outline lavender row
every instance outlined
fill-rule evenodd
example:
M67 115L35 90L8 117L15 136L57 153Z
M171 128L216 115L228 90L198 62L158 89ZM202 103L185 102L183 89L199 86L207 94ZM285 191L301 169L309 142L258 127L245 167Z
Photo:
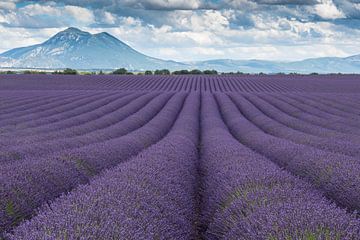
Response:
M316 124L321 126L323 122L327 122L326 128L334 130L348 134L352 134L355 135L360 132L353 128L358 128L358 122L350 119L334 115L325 111L328 109L320 109L310 105L303 102L304 98L301 98L296 95L290 96L283 94L272 95L280 100L285 102L293 108L295 108L303 112L314 116L308 120L313 121L315 125ZM314 122L313 119L317 120ZM316 123L319 122L319 124Z
M355 157L360 158L360 146L354 142L346 141L342 141L335 138L323 138L292 129L281 122L288 116L279 111L270 104L257 97L244 95L246 96L237 102L239 109L246 118L260 129L267 133L277 137L289 140L298 143L310 146L331 152L344 154Z
M323 192L326 196L335 201L341 206L347 207L350 210L360 210L360 162L358 159L344 155L328 152L307 146L296 144L292 142L266 134L252 123L245 118L230 99L229 97L223 94L216 95L219 101L221 110L226 122L234 136L245 145L262 154L290 172L307 180ZM238 103L243 99L235 95L231 95L232 99Z
M96 109L102 106L111 102L117 98L121 97L123 95L117 94L118 95L112 94L100 95L89 97L85 99L79 101L75 101L70 104L65 104L62 106L53 109L54 114L50 114L46 116L40 118L27 120L23 121L20 119L16 119L19 123L25 125L21 129L17 128L15 131L15 133L37 127L60 122L68 119Z
M24 110L12 112L8 114L2 114L0 120L0 127L5 128L11 125L15 126L18 124L24 124L28 121L31 121L38 118L42 117L47 116L47 111L51 112L53 108L62 107L62 105L69 104L75 101L86 99L88 95L75 95L67 96L64 100L64 96L57 100L51 99L45 99L44 102L38 104L38 106L31 109Z
M328 201L308 184L292 176L267 159L241 144L232 137L222 120L215 100L212 95L208 94L203 97L201 118L202 132L202 146L200 167L202 175L202 215L202 235L204 239L241 239L248 240L271 239L355 239L360 233L360 221Z
M70 92L63 92L65 91L58 92L52 93L54 92L48 93L38 92L37 94L20 91L21 92L15 91L9 92L9 96L5 96L9 99L9 104L5 105L1 110L1 114L10 114L14 112L18 112L30 109L36 107L38 107L40 103L55 101L62 98L63 99L67 97L74 95ZM23 99L12 101L12 99L22 95L26 95L26 99Z
M350 100L339 99L335 99L323 98L325 97L320 98L316 96L310 96L309 100L311 100L318 104L322 106L327 106L332 108L329 109L335 113L335 114L339 114L341 116L352 118L359 120L359 115L360 113L358 104L354 104L355 99L354 98Z
M196 162L198 157L197 148L199 128L198 110L199 106L199 96L194 94L188 97L182 110L173 127L166 137L156 144L125 163L119 165L114 169L107 171L88 185L81 186L66 196L61 197L48 206L44 207L38 215L16 228L13 235L8 235L9 239L143 239L196 239L196 176Z
M39 157L48 154L53 154L54 152L84 146L93 143L104 141L124 135L142 126L157 114L166 103L171 95L170 92L157 97L148 103L148 100L152 98L151 94L138 99L138 101L133 102L126 106L126 109L122 109L116 114L107 117L105 122L103 118L96 122L95 125L100 123L101 128L89 128L89 124L86 126L81 128L80 131L85 132L85 134L79 135L75 132L70 131L71 135L72 136L63 138L11 147L6 148L0 155L0 162L16 162L31 157ZM90 122L90 126L94 126L94 123Z
M357 132L360 132L358 128L351 127L336 121L329 121L313 114L310 114L304 111L285 102L276 99L272 96L268 95L260 95L260 97L289 116L286 118L291 118L291 121L287 121L286 125L292 128L314 135L321 137L328 138L336 138L342 140L358 141L359 138Z
M338 118L343 119L350 123L350 124L358 127L360 126L360 122L359 109L358 110L359 104L350 104L356 106L349 106L349 104L339 104L332 101L327 100L324 96L319 98L315 96L306 97L301 94L301 100L311 106ZM352 111L349 110L352 109Z
M24 96L24 94L25 93L21 92L22 94L11 92L11 95L8 95L2 94L0 102L0 113L3 114L13 111L13 109L17 107L22 106L30 102L37 101L43 97L45 96L43 95L36 95Z
M133 99L137 96L140 96L140 94L118 94L116 95L102 98L92 102L84 106L79 107L64 113L60 113L54 116L47 118L41 118L37 121L32 122L32 126L28 123L28 127L23 129L17 130L12 132L8 132L1 134L2 137L11 138L17 138L20 136L28 136L35 137L33 136L46 133L48 134L55 131L63 130L67 128L80 125L105 115L114 111L122 105L119 105L118 102L124 102L124 99Z
M28 217L38 207L42 204L57 197L62 193L69 191L77 185L88 182L90 178L96 175L103 170L124 161L160 140L169 130L174 122L185 98L185 94L178 94L171 98L168 103L149 123L135 131L125 136L107 141L102 143L98 143L69 151L64 151L45 158L31 159L22 163L9 166L1 166L0 183L0 231L8 230L22 219Z
M5 117L0 120L0 126L3 128L9 125L17 125L21 124L25 126L22 127L27 127L27 124L30 123L30 127L33 121L35 121L41 118L48 117L59 113L68 111L72 109L77 108L82 105L88 103L93 100L97 97L100 98L106 96L106 94L100 94L100 96L96 96L82 95L79 96L74 94L74 96L54 102L49 103L51 104L46 104L47 107L41 105L40 110L28 112L28 113L24 115L18 116L13 115Z
M131 95L121 98L92 112L73 118L71 118L61 122L37 128L29 129L25 132L23 131L19 133L10 134L3 139L0 143L0 149L5 150L10 146L15 146L38 143L40 142L83 135L91 132L109 127L124 119L137 111L147 104L146 103L156 96L155 94L131 94Z
M255 75L230 75L226 76L222 75L214 76L195 75L179 76L118 76L114 75L92 76L36 75L11 75L7 76L0 76L1 91L37 90L66 90L70 91L89 90L105 90L109 91L116 90L124 90L137 91L141 90L150 91L195 91L218 92L318 92L333 92L354 93L359 92L359 77L355 75L344 76L346 75L302 76L276 75L265 76Z
M35 102L32 106L23 106L19 108L11 109L13 110L8 113L6 113L2 114L0 120L3 121L17 117L21 117L27 115L33 114L40 113L45 110L48 110L54 107L59 106L60 106L65 103L69 103L74 100L84 98L89 95L83 92L79 92L81 93L75 95L73 94L69 94L69 93L61 95L57 94L54 96L50 96L42 97L44 98L40 101Z

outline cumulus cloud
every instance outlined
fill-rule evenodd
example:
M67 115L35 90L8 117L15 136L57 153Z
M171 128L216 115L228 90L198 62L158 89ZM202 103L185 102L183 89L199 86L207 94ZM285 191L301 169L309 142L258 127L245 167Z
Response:
M89 24L94 22L95 18L91 10L89 10L85 8L74 6L65 6L64 8L65 14L67 14L71 16L75 19L82 23Z
M345 16L345 14L340 10L337 7L332 0L322 0L321 3L317 4L316 4L314 9L316 14L325 19L331 19L344 18Z
M121 3L125 5L125 6L139 8L158 10L170 9L175 10L173 9L182 10L197 9L201 7L203 4L201 0L144 0L140 1L134 0L125 0Z
M360 36L360 21L360 0L230 0L143 0L139 1L131 0L100 0L30 1L0 1L0 38L5 40L0 47L0 50L42 42L55 33L70 26L74 26L93 33L106 31L114 35L141 52L155 57L185 61L190 60L201 60L213 58L229 58L240 59L249 58L272 59L284 59L288 60L331 55L344 56L360 52L357 41Z
M16 8L16 6L15 1L5 1L7 0L0 2L0 9L13 10L17 9Z
M54 28L66 26L71 25L82 26L90 24L95 21L95 17L92 11L88 9L76 6L58 6L51 3L46 5L36 4L30 4L15 10L16 11L2 11L2 19L1 23L6 26L11 27L36 28Z

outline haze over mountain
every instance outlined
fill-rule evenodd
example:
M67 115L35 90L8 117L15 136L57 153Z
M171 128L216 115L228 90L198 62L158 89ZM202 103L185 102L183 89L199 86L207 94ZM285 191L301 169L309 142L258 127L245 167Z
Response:
M343 58L332 57L308 59L302 61L284 62L257 60L242 60L220 59L204 61L183 63L172 61L167 61L147 56L137 51L113 36L105 32L94 34L82 31L76 28L69 28L58 33L43 43L27 47L16 48L0 54L0 67L19 68L41 68L56 69L68 67L78 69L114 69L123 67L129 70L150 70L167 68L171 70L188 69L214 69L223 72L237 71L248 72L257 72L272 73L283 72L287 73L291 72L306 73L316 72L321 73L360 73L360 55Z

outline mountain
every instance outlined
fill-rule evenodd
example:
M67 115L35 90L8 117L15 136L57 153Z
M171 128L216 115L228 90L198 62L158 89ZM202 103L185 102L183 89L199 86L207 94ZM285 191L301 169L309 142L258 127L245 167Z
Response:
M331 57L307 59L300 61L287 62L256 60L243 60L221 59L183 63L172 61L167 61L147 56L135 50L118 39L111 35L105 32L94 34L82 31L76 28L68 28L52 37L43 43L27 47L13 49L0 54L0 67L17 68L40 68L59 69L69 67L69 68L93 70L98 69L114 69L123 67L129 70L143 70L168 69L172 70L187 69L214 69L221 72L236 72L238 71L250 73L258 72L273 73L284 72L310 73L314 72L321 73L360 73L360 55L356 55L344 58Z
M214 60L203 61L195 62L189 62L188 64L192 66L193 68L197 68L202 70L209 69L215 69L221 72L235 72L239 71L248 73L261 72L272 73L279 72L283 69L274 62L261 60L243 60L221 59L216 59Z
M210 67L211 66L220 70L224 70L228 71L236 66L238 71L249 72L253 72L276 73L280 72L287 73L291 73L293 72L306 74L315 72L318 73L360 73L360 55L354 55L346 58L332 57L315 58L307 59L300 61L284 62L274 61L252 60L217 60L198 62L194 65ZM228 65L230 61L231 65Z
M174 69L183 69L186 65L172 61L166 61L150 57L138 52L113 36L105 32L94 34L82 31L76 28L69 28L58 33L43 43L27 47L18 48L7 51L0 55L0 67L25 68L46 68L55 69L59 68L92 69L114 69L122 67L132 70L139 70L163 68Z
M356 55L344 58L332 57L318 58L306 59L301 61L285 62L274 61L254 60L241 60L221 59L187 63L200 69L215 69L224 72L230 72L239 71L249 73L256 73L260 72L269 73L277 73L281 72L286 73L291 73L293 72L306 74L315 72L318 73L360 73L360 55Z

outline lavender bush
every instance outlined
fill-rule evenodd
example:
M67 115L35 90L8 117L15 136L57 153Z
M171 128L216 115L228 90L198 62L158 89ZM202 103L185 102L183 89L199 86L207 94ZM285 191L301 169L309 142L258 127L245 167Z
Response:
M0 239L229 239L262 240L292 239L305 240L360 240L360 219L358 213L360 209L360 78L355 75L326 75L312 76L290 75L235 75L122 76L102 75L96 76L0 75Z

